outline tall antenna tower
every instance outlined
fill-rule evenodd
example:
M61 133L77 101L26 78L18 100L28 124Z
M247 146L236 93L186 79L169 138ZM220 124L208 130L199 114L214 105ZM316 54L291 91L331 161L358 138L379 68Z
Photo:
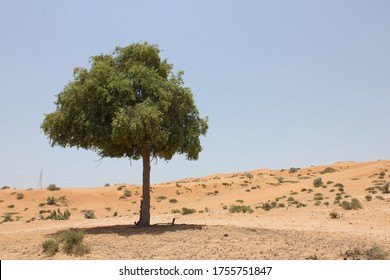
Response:
M37 189L42 189L43 182L42 181L42 175L43 173L41 168L40 174L39 183L38 181Z

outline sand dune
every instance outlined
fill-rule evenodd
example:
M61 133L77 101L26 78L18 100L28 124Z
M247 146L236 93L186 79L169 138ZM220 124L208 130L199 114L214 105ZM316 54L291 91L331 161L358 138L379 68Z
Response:
M330 165L282 170L263 169L227 174L216 174L200 178L188 178L177 181L166 182L152 186L152 227L144 229L135 228L133 224L138 218L141 186L127 184L93 188L62 189L57 191L4 189L0 190L0 209L1 221L7 217L12 220L0 224L0 259L289 259L338 259L351 258L347 253L356 248L372 248L375 244L385 252L390 252L390 194L383 190L385 183L390 181L390 161L370 162L341 162ZM68 228L82 229L85 233L85 240L91 247L90 254L78 257L59 252L51 258L43 253L41 243L55 233ZM70 220L46 220L49 210L71 211ZM340 205L343 201L350 201L356 198L362 205L362 209L346 210ZM234 205L251 207L253 213L232 213L228 210ZM184 207L196 209L196 213L188 215L173 212ZM94 210L96 219L84 219L85 210ZM319 176L324 184L316 187L312 183ZM47 197L54 197L56 205L48 205ZM329 216L333 211L340 217L333 219ZM175 217L175 226L169 225Z

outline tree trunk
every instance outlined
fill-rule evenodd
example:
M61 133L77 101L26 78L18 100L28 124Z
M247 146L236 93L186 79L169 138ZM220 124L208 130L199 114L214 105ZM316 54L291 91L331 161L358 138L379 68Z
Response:
M137 221L136 226L141 227L146 227L150 225L150 168L151 170L150 163L150 148L145 148L142 150L143 170L143 180L142 197L140 211L140 218L138 222Z

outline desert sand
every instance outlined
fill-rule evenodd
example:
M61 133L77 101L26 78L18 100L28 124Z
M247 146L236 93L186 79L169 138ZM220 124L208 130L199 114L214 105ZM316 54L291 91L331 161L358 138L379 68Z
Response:
M92 188L62 188L56 191L42 190L18 190L11 187L0 190L0 253L0 259L189 259L193 260L212 259L327 259L331 260L377 258L375 252L371 255L357 253L371 249L386 253L390 253L390 193L383 192L383 186L390 181L390 161L381 160L372 162L341 162L330 165L281 170L262 169L228 174L216 174L200 178L186 178L181 180L152 185L151 202L151 226L147 228L136 228L133 223L138 220L141 185L122 184ZM44 254L41 243L65 229L83 230L85 241L90 247L90 253L82 256L68 255L61 251L52 256ZM69 220L55 220L45 219L52 209L64 212L67 208L71 213ZM350 201L357 198L363 208L347 210L340 205L342 201ZM233 206L251 206L253 213L232 213L228 210ZM184 207L195 209L195 213L187 215L176 213ZM87 219L83 216L86 210L94 210L96 219ZM313 181L320 176L322 180L322 186L314 186ZM47 197L55 197L55 205L47 205ZM6 216L11 217L11 221L5 221Z

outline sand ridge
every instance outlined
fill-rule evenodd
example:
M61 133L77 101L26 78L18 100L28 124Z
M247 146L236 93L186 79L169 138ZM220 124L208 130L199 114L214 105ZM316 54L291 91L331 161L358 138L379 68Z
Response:
M262 169L228 174L215 174L200 178L189 178L152 185L151 200L152 227L145 229L134 228L134 222L138 219L141 185L122 184L105 187L62 189L57 191L4 189L0 190L0 210L1 220L10 215L13 221L0 223L0 237L1 259L190 259L344 259L346 252L355 246L368 247L378 244L390 253L390 193L383 193L383 185L390 180L390 161L381 160L372 162L339 162L331 165L281 170ZM82 257L68 256L61 252L52 257L47 257L42 251L41 243L55 233L68 228L79 229L85 231L85 239L91 246L91 253ZM67 208L71 213L70 219L62 221L46 220L49 212L58 209L63 213ZM345 210L337 202L339 196L339 202L357 199L363 205L361 210ZM252 207L253 213L229 213L231 205ZM184 207L195 209L196 213L189 215L176 213ZM93 210L97 219L84 219L85 210ZM56 205L47 205L47 197L55 197ZM320 177L323 183L320 187L313 186L313 181ZM334 220L330 217L330 212L336 212L340 217ZM170 225L173 218L177 219L174 226Z

